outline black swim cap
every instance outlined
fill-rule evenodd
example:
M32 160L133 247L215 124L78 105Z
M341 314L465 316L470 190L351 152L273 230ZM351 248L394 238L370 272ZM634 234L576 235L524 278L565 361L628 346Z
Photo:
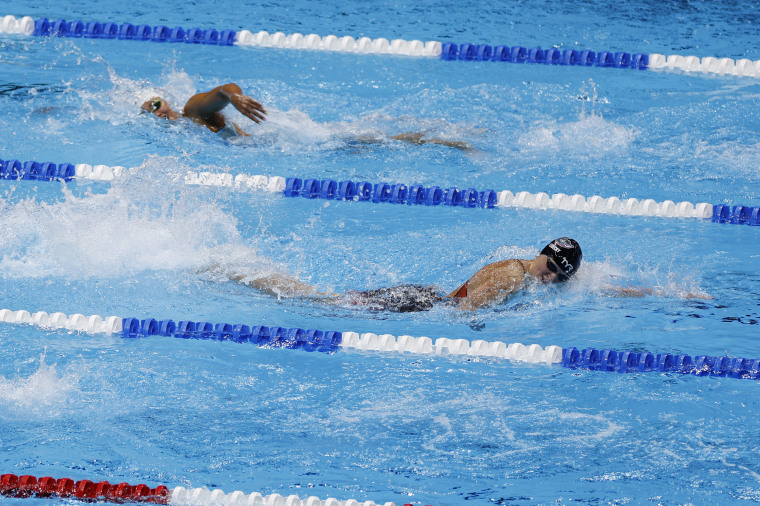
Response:
M578 243L573 239L565 237L561 237L548 244L540 253L545 255L553 260L561 272L557 272L557 281L563 282L567 280L576 273L581 263L582 257L582 252Z

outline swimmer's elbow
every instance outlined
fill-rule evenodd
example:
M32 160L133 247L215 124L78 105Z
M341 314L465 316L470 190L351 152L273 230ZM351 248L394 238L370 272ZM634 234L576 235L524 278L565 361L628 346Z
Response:
M224 94L227 98L228 97L233 94L242 94L242 89L235 83L228 83L223 85L218 88L219 92Z

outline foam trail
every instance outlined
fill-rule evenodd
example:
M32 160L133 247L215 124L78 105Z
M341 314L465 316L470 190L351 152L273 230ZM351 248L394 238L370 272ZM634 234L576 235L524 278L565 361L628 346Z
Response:
M212 199L208 199L178 180L175 174L188 170L172 158L154 157L112 185L105 194L88 194L78 198L65 189L61 201L48 203L33 197L20 201L0 197L0 209L4 217L0 225L0 277L37 277L58 276L77 279L95 277L119 277L147 270L197 270L222 261L256 266L269 265L268 261L256 254L255 247L244 243L237 228L237 219Z
M576 121L565 123L558 123L554 120L534 125L519 137L517 144L525 151L561 151L579 156L602 155L609 152L618 153L627 149L634 141L636 137L636 131L631 128L611 122L596 114L583 115Z
M0 405L3 411L17 417L31 414L35 416L40 414L51 415L57 413L68 404L70 396L79 392L79 375L74 372L59 373L54 365L46 365L45 356L41 355L38 369L27 377L8 378L0 375Z

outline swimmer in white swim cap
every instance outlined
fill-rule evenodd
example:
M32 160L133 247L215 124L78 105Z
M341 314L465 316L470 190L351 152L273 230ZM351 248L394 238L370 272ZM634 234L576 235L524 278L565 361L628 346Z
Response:
M244 94L239 86L234 83L229 83L213 89L207 92L194 95L187 102L181 112L172 109L168 101L161 97L154 97L142 103L141 110L163 119L174 120L185 117L226 138L237 135L248 136L236 123L227 120L221 112L226 106L231 104L242 114L258 124L265 120L267 112L259 102ZM473 151L473 146L467 142L430 137L420 132L407 132L390 136L390 139L401 141L414 145L435 144L455 148L466 152ZM361 144L374 144L383 142L383 134L358 136L352 140Z
M261 104L243 93L240 87L234 83L229 83L213 89L207 92L194 95L187 101L181 112L174 111L167 101L160 97L155 97L143 103L141 107L143 111L149 112L160 118L176 120L182 117L186 117L216 133L228 130L234 130L233 134L247 136L248 134L230 120L229 124L221 112L227 105L231 104L242 114L258 124L265 120L266 111Z

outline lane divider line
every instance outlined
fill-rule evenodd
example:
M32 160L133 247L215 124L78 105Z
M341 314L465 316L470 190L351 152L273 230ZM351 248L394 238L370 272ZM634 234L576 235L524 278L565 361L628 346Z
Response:
M15 498L76 498L87 502L100 501L118 503L138 503L169 504L183 506L199 506L214 505L245 506L396 506L393 502L378 504L370 500L362 502L352 499L341 501L334 498L321 499L315 496L302 499L296 495L283 496L276 493L266 495L256 492L248 494L238 491L227 493L219 489L211 490L205 487L187 489L181 486L170 489L164 485L151 488L143 484L133 485L126 483L112 484L107 481L74 480L69 478L36 477L31 475L2 474L0 478L0 496ZM414 506L408 503L403 506Z
M309 329L242 325L238 324L164 320L131 318L90 316L39 312L32 314L25 310L0 309L0 322L33 325L45 329L64 329L91 334L103 333L120 335L125 338L156 336L251 343L260 347L293 349L330 353L354 349L365 352L384 352L447 356L452 355L487 357L534 364L557 365L572 369L584 369L611 372L662 372L753 379L760 379L760 360L737 357L659 353L639 352L589 348L580 350L574 347L567 348L551 345L545 347L535 344L509 343L494 341L439 338L434 341L430 337L397 336L388 334L324 331Z
M447 43L442 45L440 57L444 60L486 61L569 66L592 66L610 68L625 68L643 70L648 69L649 55L641 53L618 52L571 49L561 49L555 48L543 49L539 47L529 48L518 46L511 47L503 45L492 46L485 44L461 44Z
M760 207L718 204L665 201L659 202L652 199L645 199L592 196L539 193L485 190L432 187L398 184L291 178L272 176L203 172L188 171L183 179L187 185L215 186L283 194L287 197L301 197L412 205L478 207L484 208L509 207L638 216L655 216L665 218L691 218L710 219L714 222L760 226ZM110 181L120 178L127 169L121 166L78 164L28 161L0 160L0 180L69 181L76 179Z
M142 25L133 25L129 23L67 21L62 19L52 20L27 16L17 19L12 14L0 18L0 33L81 38L135 40L163 43L184 43L228 46L232 45L367 54L377 54L437 58L444 60L505 62L565 66L588 66L645 70L666 70L690 73L706 73L744 77L760 77L760 60L738 59L708 56L704 57L639 53L620 51L598 51L579 49L548 48L465 43L461 44L414 40L360 37L293 33L288 35L282 32L270 33L264 30L253 33L248 30L225 30Z

